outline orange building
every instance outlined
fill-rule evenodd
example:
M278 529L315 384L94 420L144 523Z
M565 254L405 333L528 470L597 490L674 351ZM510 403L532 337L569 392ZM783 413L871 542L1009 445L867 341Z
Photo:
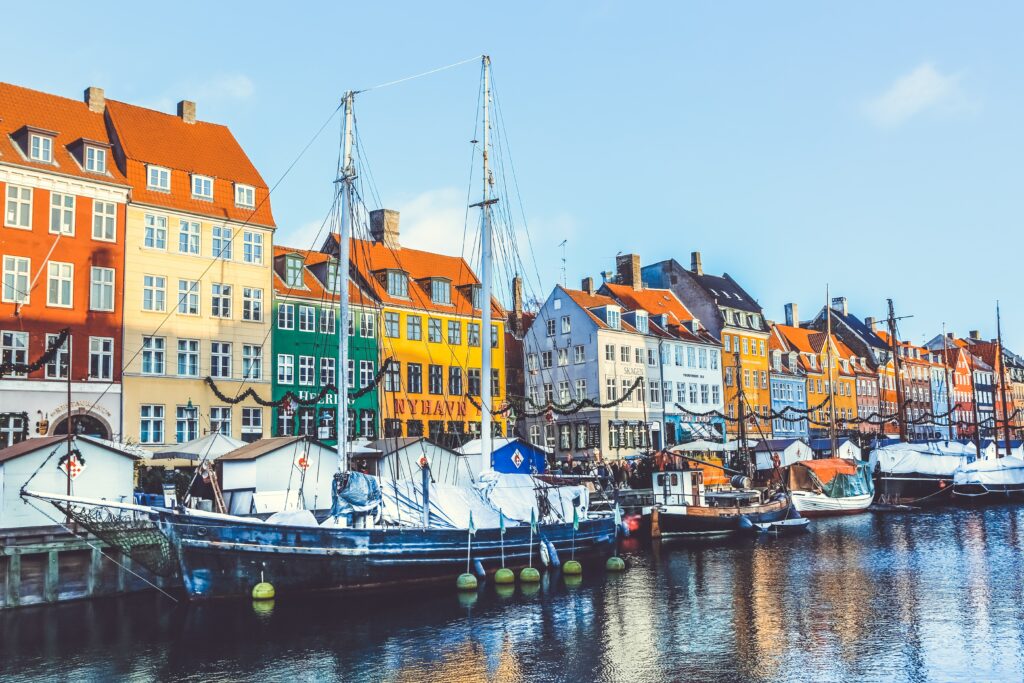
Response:
M807 378L807 398L808 410L821 406L810 414L809 430L812 437L827 435L829 427L831 408L823 402L831 395L833 403L837 431L848 432L856 428L850 421L857 417L856 388L857 372L851 359L861 363L849 348L833 335L830 350L827 334L816 330L787 325L775 325L778 332L799 355L799 360Z

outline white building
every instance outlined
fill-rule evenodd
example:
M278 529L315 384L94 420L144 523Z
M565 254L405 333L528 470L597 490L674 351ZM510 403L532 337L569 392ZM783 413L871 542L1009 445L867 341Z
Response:
M216 462L221 486L228 512L242 515L280 511L288 509L322 510L331 508L333 474L339 470L336 448L299 436L291 436L262 439L248 444L218 458Z

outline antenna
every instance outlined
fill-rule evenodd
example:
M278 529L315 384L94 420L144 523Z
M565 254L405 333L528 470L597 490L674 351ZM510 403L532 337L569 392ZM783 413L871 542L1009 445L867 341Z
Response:
M567 287L566 264L567 263L566 252L567 239L563 239L561 243L558 246L562 249L561 264L562 277L563 283L563 287Z

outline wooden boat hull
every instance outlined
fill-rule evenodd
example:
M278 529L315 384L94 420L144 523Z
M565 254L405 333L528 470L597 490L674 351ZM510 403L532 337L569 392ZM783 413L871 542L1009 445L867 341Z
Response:
M185 589L191 599L248 596L254 585L262 580L272 583L278 595L307 591L388 589L429 581L453 580L467 569L467 530L389 528L347 529L269 525L265 523L184 515L169 511L156 512L156 523L171 541L177 553ZM569 559L575 544L575 559L604 558L613 552L617 533L613 518L581 520L574 535L572 524L544 525L533 539L532 556L535 567L541 565L538 543L542 538L553 544L562 562ZM501 565L501 537L498 529L479 529L472 540L471 562L480 562L486 572L496 571ZM529 526L507 527L504 542L505 566L514 569L530 565Z
M685 506L664 506L659 509L658 523L662 536L723 536L737 534L743 530L740 523L741 516L753 523L773 522L785 519L790 515L790 506L787 500L777 500L761 505L734 508Z
M957 502L969 504L983 504L1003 502L1010 500L1019 500L1024 498L1024 484L1008 484L1000 485L967 483L969 484L954 484L952 488L952 496Z
M791 491L793 504L803 517L812 518L858 514L867 511L875 496L871 493L840 498L833 498L821 493L805 491Z
M875 494L877 502L889 504L923 506L940 504L948 502L952 493L952 476L945 476L913 473L893 475L880 473L876 480Z

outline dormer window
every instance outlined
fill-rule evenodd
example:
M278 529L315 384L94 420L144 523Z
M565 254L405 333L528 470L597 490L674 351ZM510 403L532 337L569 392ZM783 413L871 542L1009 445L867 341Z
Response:
M613 329L621 329L621 314L619 309L610 307L606 309L606 322L609 327Z
M36 133L31 133L29 137L29 156L31 160L47 163L53 163L53 141L52 137Z
M773 350L772 355L772 360L773 368L777 371L781 369L781 351L777 350Z
M249 185L237 184L235 186L235 201L236 205L249 208L253 208L255 205L255 188Z
M451 291L450 282L443 279L435 278L431 280L431 299L433 303L438 304L451 305Z
M472 303L472 307L475 309L481 309L481 299L482 289L480 285L471 285L470 288L470 295Z
M384 272L383 276L379 276L386 288L387 293L391 296L409 298L408 289L408 277L405 272L398 270L388 270Z
M213 199L213 179L207 176L192 174L192 194L193 198L210 201Z
M169 169L152 165L147 166L147 188L151 190L170 192L170 173Z
M327 289L332 292L338 292L340 288L339 273L339 263L335 260L333 260L328 263L327 270Z
M648 329L648 317L646 313L637 311L635 314L635 328L642 333L646 333Z
M286 284L290 287L299 287L303 286L303 259L297 255L290 255L286 257L285 266L285 278Z
M85 146L85 170L93 173L102 174L106 174L107 155L107 151L101 148L92 146Z
M725 319L727 324L732 325L734 322L734 318L732 310L725 310Z

